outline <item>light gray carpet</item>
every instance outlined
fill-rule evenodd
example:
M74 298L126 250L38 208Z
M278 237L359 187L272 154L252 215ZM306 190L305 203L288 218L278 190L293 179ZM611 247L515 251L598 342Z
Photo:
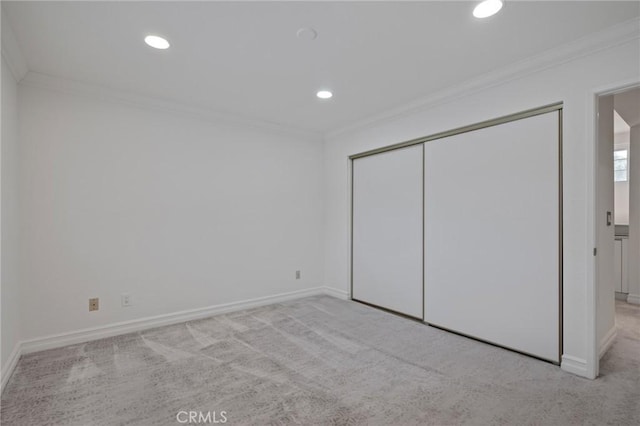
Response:
M472 424L479 425L640 425L640 307L617 302L619 337L601 362L601 378L593 382L564 372L557 366L446 332L359 304L321 296L294 301L23 356L3 395L1 412L3 425L175 425L178 411L225 411L228 425L305 424L437 425Z

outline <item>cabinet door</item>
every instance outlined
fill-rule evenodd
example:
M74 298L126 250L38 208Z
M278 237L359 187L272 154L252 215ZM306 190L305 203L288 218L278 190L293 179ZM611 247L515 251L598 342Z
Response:
M364 302L418 318L423 319L423 206L423 145L417 145L353 160L352 217L352 299Z
M616 239L614 247L614 287L616 292L622 292L622 277L623 273L622 260L622 240Z
M628 270L628 239L621 239L621 293L629 293Z

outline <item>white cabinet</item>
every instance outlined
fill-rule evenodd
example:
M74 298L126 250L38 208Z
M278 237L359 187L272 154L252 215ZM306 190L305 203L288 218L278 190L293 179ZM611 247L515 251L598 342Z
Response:
M615 239L614 252L614 287L616 292L622 292L622 239Z
M622 271L621 275L622 279L622 293L629 293L628 269L628 238L624 238L622 241L622 254L621 267Z
M628 293L628 272L627 274L628 266L628 238L617 238L615 241L614 260L615 264L614 271L614 283L615 291L621 293Z

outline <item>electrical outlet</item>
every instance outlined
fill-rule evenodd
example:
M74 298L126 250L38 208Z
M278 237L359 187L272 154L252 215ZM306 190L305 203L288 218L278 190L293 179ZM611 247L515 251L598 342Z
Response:
M99 310L99 298L90 298L89 301L89 311L95 311Z
M124 307L128 307L132 305L132 299L130 295L126 293L122 294L121 295L121 305Z
M300 279L301 277L301 271L299 270L297 270L295 275L296 279Z

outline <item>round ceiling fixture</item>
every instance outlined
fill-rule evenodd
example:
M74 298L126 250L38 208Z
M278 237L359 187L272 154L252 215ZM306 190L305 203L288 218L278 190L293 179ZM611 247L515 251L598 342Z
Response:
M144 40L147 45L156 49L160 49L162 50L167 49L171 46L170 45L168 41L162 37L153 35L147 35Z
M299 29L296 34L298 38L305 40L311 41L316 39L318 35L316 30L312 28L308 27L304 27Z
M473 13L474 17L479 18L486 18L491 16L495 14L501 10L503 6L503 0L485 0L480 3L474 8Z
M328 99L332 97L333 95L331 91L325 90L321 90L317 92L316 96L321 99Z

